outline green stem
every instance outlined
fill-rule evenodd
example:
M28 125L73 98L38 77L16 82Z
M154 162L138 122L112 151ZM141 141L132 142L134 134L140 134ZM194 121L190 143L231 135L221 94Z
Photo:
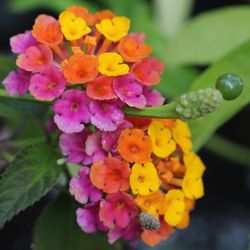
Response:
M176 107L176 104L177 103L173 102L160 107L154 107L144 108L143 110L132 108L128 108L124 109L125 114L128 116L144 117L159 118L179 118L179 114L175 111ZM0 98L4 98L13 100L32 102L37 103L41 103L47 105L51 104L51 102L46 102L37 100L28 95L22 96L9 96L5 90L1 89L0 90Z
M9 96L7 92L3 89L0 89L0 98L6 98L4 99L14 100L27 102L40 103L47 105L51 103L50 102L46 102L37 100L30 96L31 95L17 96L18 95L13 96Z
M132 108L128 108L124 109L124 111L127 116L145 117L156 118L179 118L179 114L176 111L176 104L175 102L171 102L173 103L168 104L158 107L152 107L144 108L143 110Z
M230 141L227 139L221 136L217 135L215 135L208 141L205 147L212 152L231 161L244 166L250 167L250 148L241 145Z

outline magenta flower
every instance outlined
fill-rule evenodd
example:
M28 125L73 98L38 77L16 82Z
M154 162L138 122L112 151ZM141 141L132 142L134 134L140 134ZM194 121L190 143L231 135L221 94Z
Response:
M93 202L97 202L101 199L102 195L102 193L100 190L93 186L90 180L89 173L90 175L90 168L86 167L81 167L78 172L79 176L79 178L77 177L73 177L70 182L70 187L69 192L70 190L71 195L73 195L78 202L82 204L86 204L89 201Z
M103 150L101 142L102 138L101 133L98 131L88 136L86 142L86 146L85 151L87 155L91 157L91 162L93 162L93 163L97 161L105 159L107 157L107 153Z
M30 93L35 99L45 101L51 101L54 99L59 97L64 91L67 83L66 82L64 78L63 73L55 66L51 65L49 66L45 66L40 73L37 73L32 76L30 80L30 84L29 89Z
M146 106L146 100L143 94L143 87L136 81L135 77L131 74L128 74L123 76L117 77L114 81L113 87L115 92L122 102L123 102L132 107L134 107L142 109Z
M104 225L110 229L117 227L118 228L124 228L126 227L134 220L138 213L137 207L132 197L128 194L123 192L118 192L120 193L110 194L106 196L105 200L101 201L100 206L100 211L99 213L100 219L104 224Z
M107 152L117 153L118 140L120 135L122 131L123 130L127 128L132 128L133 124L125 120L123 121L117 126L117 130L112 132L103 132L102 134L102 138L101 145L102 143L102 148Z
M148 107L152 107L159 106L163 105L165 100L162 96L158 90L154 89L150 89L149 87L145 87L143 91L143 95L144 95L146 99L146 104L147 102L146 106Z
M124 114L122 111L120 107L121 103L120 102L115 100L116 101L93 101L90 103L91 121L97 128L103 131L115 131L117 128L117 124L119 124L124 118Z
M16 94L23 96L28 90L30 82L30 79L31 73L19 68L17 68L17 72L13 71L9 73L2 83L10 96L14 96Z
M52 52L48 46L41 44L37 44L39 45L32 46L27 48L24 53L19 54L19 55L16 61L17 66L25 70L34 72L38 72L42 70L44 66L51 64L53 60L53 56Z
M95 203L91 204L85 205L83 209L79 208L76 212L77 218L77 222L78 224L85 233L103 232L107 231L107 229L100 220L99 217L99 203Z
M55 113L54 120L60 130L66 133L76 133L81 132L84 128L84 123L88 123L90 121L89 100L84 91L78 90L72 90L74 89L65 91L61 97L61 99L57 100L54 104L53 109Z
M38 42L37 41L33 36L31 31L26 31L25 33L19 34L14 36L10 38L10 44L12 52L17 54L24 53L26 49L32 46L37 45Z
M84 129L82 132L73 134L64 134L66 133L61 134L60 139L60 143L59 143L62 153L64 156L68 156L68 161L72 163L77 163L90 164L92 160L91 161L91 157L86 154L85 149L86 141L87 137L92 133L87 129Z
M131 246L135 247L139 237L139 234L142 230L139 221L136 219L135 219L125 228L114 228L109 230L108 235L108 242L111 244L120 239L126 240L131 242Z

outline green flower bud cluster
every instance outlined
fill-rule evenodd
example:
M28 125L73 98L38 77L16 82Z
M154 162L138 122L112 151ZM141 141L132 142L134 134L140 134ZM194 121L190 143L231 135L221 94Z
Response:
M191 92L181 95L179 99L176 103L176 111L178 114L180 119L184 120L195 119L205 115L206 114L213 112L221 105L223 101L223 97L220 91L214 88L205 88L207 89L202 89L195 92Z
M148 230L152 231L157 230L160 228L160 221L153 215L147 212L141 212L139 215L139 221L142 226L143 227Z

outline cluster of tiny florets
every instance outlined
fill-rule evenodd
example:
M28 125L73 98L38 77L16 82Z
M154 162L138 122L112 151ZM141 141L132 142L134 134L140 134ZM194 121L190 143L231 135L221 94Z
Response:
M140 109L147 107L160 106L164 103L164 99L157 90L150 90L151 86L159 83L164 67L162 63L154 57L149 56L152 51L151 47L145 43L145 35L141 33L129 33L130 20L122 16L116 16L112 11L106 10L91 14L85 7L71 6L61 13L58 19L47 15L38 15L31 30L13 37L10 42L12 50L17 56L17 70L10 73L3 82L7 92L11 95L28 93L38 101L52 101L53 117L49 127L56 126L60 132L59 144L62 154L70 163L79 164L78 175L70 180L69 191L80 204L76 212L77 222L85 233L104 232L108 234L108 240L111 244L120 239L125 239L134 244L140 238L149 245L153 246L166 239L177 229L187 228L189 221L189 215L194 206L195 201L204 195L202 177L205 168L201 160L192 150L191 135L187 124L177 119L142 119L124 116L123 107L132 107ZM183 97L182 103L183 107L190 98Z

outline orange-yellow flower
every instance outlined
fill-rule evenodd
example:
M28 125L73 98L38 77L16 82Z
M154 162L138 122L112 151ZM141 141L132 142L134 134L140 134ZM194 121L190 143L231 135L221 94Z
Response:
M138 207L143 211L149 212L157 217L159 216L157 215L162 215L164 212L164 203L165 201L163 193L160 191L156 191L158 192L153 192L145 196L138 195L135 199L135 201Z
M164 218L167 223L172 226L175 226L179 224L182 220L184 216L185 212L185 204L184 195L182 191L177 189L173 189L169 191L168 192L165 197L166 204Z
M74 16L80 17L86 21L88 25L92 25L91 26L95 24L96 20L95 16L89 13L88 9L84 7L80 6L70 6L65 10L68 11L72 12L76 15Z
M122 56L125 61L130 62L136 62L148 56L152 51L151 47L143 43L138 42L135 38L131 37L125 37L123 38L122 38L117 48L117 50Z
M184 153L188 153L191 149L192 148L191 133L187 124L187 123L184 122L180 120L176 120L175 124L172 129L172 131L173 137L177 144L180 146Z
M186 172L184 177L182 186L185 196L191 199L197 199L201 198L204 194L204 188L202 178L202 176L205 170L205 167L199 156L194 153L191 152L185 155L184 156L184 163L186 167Z
M49 46L55 46L59 45L62 41L63 39L63 35L61 31L59 23L56 19L51 16L46 15L42 14L44 15L40 15L36 18L35 23L33 27L32 34L38 41Z
M152 148L150 137L145 135L143 131L139 129L127 129L123 130L119 138L118 143L118 151L125 160L132 163L134 162L141 163L145 163L149 161L150 161L150 159Z
M105 38L113 42L118 42L119 40L127 35L130 27L130 20L126 17L117 17L119 16L115 17L112 20L108 19L103 19L100 23L96 24L96 27L99 32L105 36Z
M110 19L112 20L115 16L115 12L114 14L111 10L105 9L107 10L102 10L98 12L95 13L95 17L97 22L99 22L103 20L104 19Z
M117 159L112 157L108 157L102 161L98 161L93 164L91 168L90 176L92 184L96 187L103 190L104 192L109 193L115 193L121 191L126 191L128 190L130 186L129 182L129 178L131 170L128 163L127 162L123 162Z
M122 58L118 53L112 52L108 52L101 54L98 59L99 61L99 72L109 77L112 76L126 75L129 71L129 67L127 64L123 63L123 59Z
M63 67L64 75L66 79L69 83L76 84L84 83L92 80L97 76L98 72L98 61L96 57L92 55L85 55L82 53L79 53L72 55L66 63L64 63Z
M176 144L174 140L172 140L172 135L170 130L164 126L161 122L157 121L153 121L149 126L148 131L148 133L151 139L152 143L152 147L153 151L156 156L164 158L171 154L175 150L176 146Z
M79 39L85 35L91 32L91 30L87 25L86 21L82 18L81 17L77 17L73 12L67 11L65 11L61 13L59 17L59 21L61 26L62 31L66 39L71 41Z
M136 194L143 195L147 195L158 190L160 185L160 180L158 176L157 171L153 163L149 162L142 165L143 164L136 163L133 165L132 170L130 177L130 185L133 193Z
M144 230L141 235L141 238L143 242L152 247L153 247L158 244L162 241L167 240L170 235L174 232L174 229L169 225L162 219L160 219L160 223L161 223L160 229L159 229L155 231Z

